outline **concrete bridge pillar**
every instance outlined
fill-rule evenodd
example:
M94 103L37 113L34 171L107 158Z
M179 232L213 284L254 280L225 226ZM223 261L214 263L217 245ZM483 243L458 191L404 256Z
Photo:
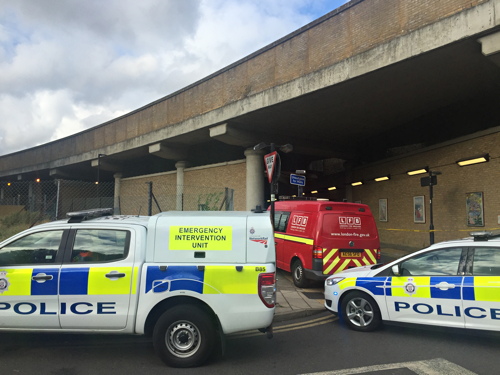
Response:
M183 209L183 204L184 182L184 171L187 165L187 161L178 161L175 165L175 166L177 170L177 179L176 181L177 185L176 189L177 189L176 193L177 195L176 206L176 210L178 211L182 211Z
M123 174L121 173L115 173L113 176L115 180L114 189L114 213L115 215L119 215L121 214L120 203L121 185L121 181Z
M264 208L264 169L263 152L260 150L247 149L244 153L246 160L246 210L254 209L258 205Z

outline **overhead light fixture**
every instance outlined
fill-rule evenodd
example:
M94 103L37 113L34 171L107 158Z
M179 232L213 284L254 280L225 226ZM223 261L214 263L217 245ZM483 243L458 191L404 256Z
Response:
M311 194L316 194L319 192L317 190L313 190L312 192L311 190Z
M466 166L481 163L490 161L489 160L489 154L485 154L485 155L478 156L470 158L464 159L462 159L455 162L461 167Z
M363 184L363 183L362 181L356 181L358 182L353 182L352 181L351 186L359 186Z
M390 175L385 175L387 176L382 176L374 179L374 181L378 182L385 181L386 181L390 179Z
M406 173L410 176L426 173L430 170L429 169L428 167L426 167L422 168L408 171Z
M326 188L330 191L335 190L336 190L336 187L334 186Z

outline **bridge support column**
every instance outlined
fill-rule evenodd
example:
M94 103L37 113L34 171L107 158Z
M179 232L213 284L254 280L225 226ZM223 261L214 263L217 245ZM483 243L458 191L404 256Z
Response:
M176 209L177 211L181 211L183 210L183 206L184 184L184 171L187 165L187 161L178 161L175 165L175 166L177 170L177 176L176 174L177 179L176 181L177 185L176 189L177 189L176 193L177 197L176 204Z
M121 213L120 203L121 185L121 181L123 174L121 173L115 173L113 176L115 180L114 189L114 214L116 215L120 215Z
M252 149L247 149L244 153L246 160L246 210L254 209L258 204L264 209L264 174L263 151L256 151Z

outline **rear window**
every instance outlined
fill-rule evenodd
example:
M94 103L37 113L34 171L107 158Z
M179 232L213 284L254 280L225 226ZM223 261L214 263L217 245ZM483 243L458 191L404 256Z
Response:
M344 213L334 214L332 213L323 215L322 236L338 238L353 237L368 239L376 239L378 236L374 220L372 216L364 215L358 215L351 213Z
M290 216L290 212L275 212L274 225L274 227L275 231L282 232L286 232L286 230L288 222Z
M126 258L128 254L130 235L128 231L105 229L78 229L76 233L71 258L71 262L75 263L86 262L105 262L114 261Z

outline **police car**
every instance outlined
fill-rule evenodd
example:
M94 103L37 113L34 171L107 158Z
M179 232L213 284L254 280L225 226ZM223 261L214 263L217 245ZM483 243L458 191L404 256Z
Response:
M325 280L325 307L332 312L339 314L349 328L359 331L371 331L379 327L382 321L400 322L473 329L500 331L500 232L474 232L470 238L436 244L387 264L353 268L331 276Z

